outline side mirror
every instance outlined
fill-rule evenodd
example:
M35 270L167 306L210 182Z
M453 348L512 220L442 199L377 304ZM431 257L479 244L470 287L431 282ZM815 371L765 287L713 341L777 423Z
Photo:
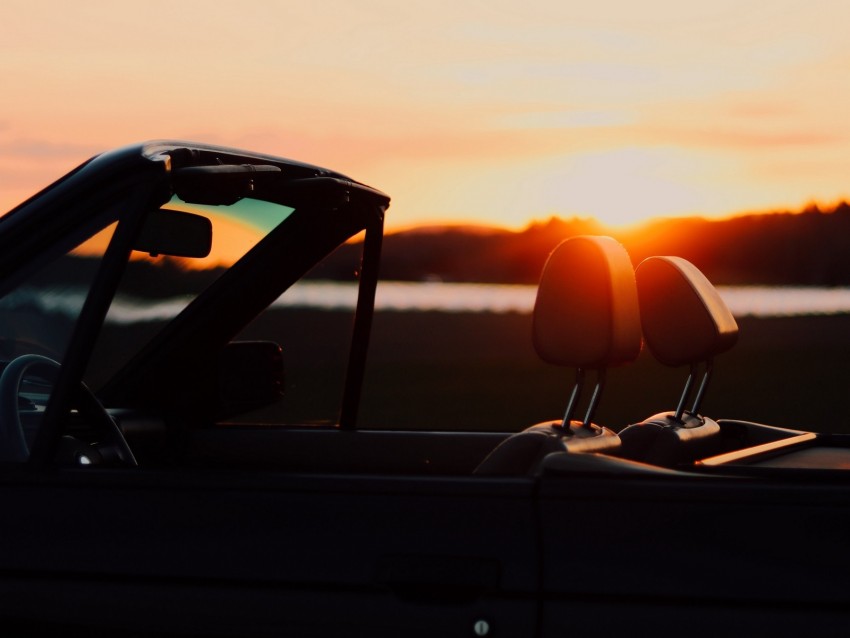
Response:
M279 344L269 341L230 342L220 353L218 367L218 418L224 418L274 404L282 398L284 393L284 374L282 350Z
M201 215L169 209L159 209L148 212L144 225L134 245L135 250L149 253L153 256L166 255L178 257L201 258L208 256L212 245L212 225L209 219Z

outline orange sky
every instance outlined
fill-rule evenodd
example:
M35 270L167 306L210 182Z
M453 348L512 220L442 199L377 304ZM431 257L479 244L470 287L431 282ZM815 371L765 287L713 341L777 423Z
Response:
M534 2L466 0L411 2L330 0L314 3L262 0L246 3L147 0L143 3L91 1L2 0L0 8L0 211L5 211L97 151L151 138L180 138L248 148L328 166L388 192L394 198L388 221L391 227L442 221L473 221L518 227L548 215L595 215L608 223L629 223L651 215L726 214L850 198L850 71L850 3L840 0L750 2L732 1L611 0Z

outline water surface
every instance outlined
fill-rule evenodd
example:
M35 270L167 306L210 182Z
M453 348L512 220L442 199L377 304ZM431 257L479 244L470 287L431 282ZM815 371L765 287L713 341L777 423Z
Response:
M435 311L449 313L530 313L535 303L536 285L520 285L425 282L391 282L379 283L375 306L380 311L413 312ZM741 286L717 288L736 317L782 317L850 314L850 287L831 288ZM272 305L278 308L301 308L325 310L354 310L357 297L357 284L328 281L309 281L296 284ZM168 319L179 313L189 302L189 298L177 297L151 301L119 295L109 312L108 322L124 324ZM75 293L56 294L33 289L25 292L18 303L39 304L53 311L76 313L81 301Z

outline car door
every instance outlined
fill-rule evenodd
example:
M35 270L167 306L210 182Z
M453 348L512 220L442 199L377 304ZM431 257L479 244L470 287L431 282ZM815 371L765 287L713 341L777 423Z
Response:
M543 549L541 636L562 636L566 633L604 635L636 631L657 636L776 635L837 635L847 630L850 589L846 576L850 563L850 544L844 531L850 521L850 499L845 484L801 480L799 475L790 481L691 475L660 470L656 475L585 471L549 473L542 477L539 502Z
M8 467L0 475L0 503L6 515L0 538L0 616L4 625L39 630L61 627L66 631L127 630L143 633L242 635L336 635L344 628L359 635L398 636L536 635L538 548L531 480L193 471L158 471L94 468L40 472Z

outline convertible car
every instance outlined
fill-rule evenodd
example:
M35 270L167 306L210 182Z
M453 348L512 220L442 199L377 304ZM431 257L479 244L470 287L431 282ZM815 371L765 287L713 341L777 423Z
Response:
M700 414L715 358L734 345L738 326L714 288L696 268L678 257L656 256L634 267L624 248L609 237L568 238L551 253L541 276L533 317L533 344L543 361L575 371L576 385L563 393L564 414L537 425L518 423L514 434L488 430L486 421L466 431L361 428L358 423L388 196L333 171L265 155L184 142L153 141L95 157L0 218L0 488L0 632L4 635L85 635L357 636L772 635L847 635L850 622L850 439ZM305 326L278 345L271 307L337 247L361 236L356 309L347 333L339 338L320 323ZM630 363L645 345L661 363L686 368L679 404L615 431L593 423L595 408L603 400L606 369ZM338 362L287 356L309 338L333 345Z

